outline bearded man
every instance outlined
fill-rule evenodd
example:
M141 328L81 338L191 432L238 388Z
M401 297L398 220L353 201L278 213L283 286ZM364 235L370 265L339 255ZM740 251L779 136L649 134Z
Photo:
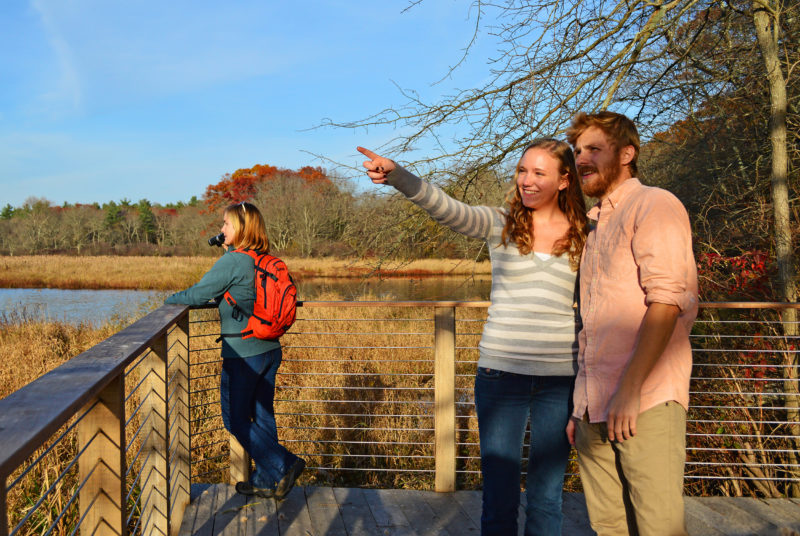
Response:
M579 113L566 134L575 151L577 168L585 195L600 199L587 215L597 223L588 235L580 266L580 310L583 326L579 336L578 370L574 392L574 411L566 431L576 450L592 528L601 536L629 534L669 536L686 534L683 501L686 416L692 360L689 335L698 307L696 266L692 250L690 224L685 208L675 196L665 190L642 185L636 177L640 138L633 122L623 115L606 111L594 114Z

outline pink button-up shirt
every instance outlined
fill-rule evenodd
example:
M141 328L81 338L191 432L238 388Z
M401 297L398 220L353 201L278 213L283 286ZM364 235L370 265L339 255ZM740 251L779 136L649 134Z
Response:
M689 384L692 362L689 334L698 309L696 266L692 250L690 225L686 210L678 199L666 190L643 186L637 178L628 179L588 212L589 219L597 221L596 228L589 233L580 266L580 308L583 324L579 337L578 371L574 391L574 417L581 418L588 412L590 423L607 421L608 405L635 350L642 321L649 303L675 304L680 310L675 328L666 348L642 386L640 412L672 399L688 409Z

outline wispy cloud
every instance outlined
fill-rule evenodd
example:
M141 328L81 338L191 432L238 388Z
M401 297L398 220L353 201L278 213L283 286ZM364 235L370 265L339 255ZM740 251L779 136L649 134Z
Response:
M83 103L80 79L76 68L72 50L61 32L46 0L31 0L31 6L39 15L46 38L52 48L57 60L60 76L56 83L40 96L41 99L51 111L60 115L58 111L75 112L80 112ZM67 107L66 111L61 107Z
M287 32L286 12L259 1L242 1L221 7L216 3L178 1L165 3L148 0L126 3L109 2L105 0L30 0L39 15L46 37L57 59L60 79L54 90L46 95L48 101L67 100L74 109L115 107L137 101L190 92L209 87L253 80L299 63L315 52L304 42L308 39L302 32L292 35Z

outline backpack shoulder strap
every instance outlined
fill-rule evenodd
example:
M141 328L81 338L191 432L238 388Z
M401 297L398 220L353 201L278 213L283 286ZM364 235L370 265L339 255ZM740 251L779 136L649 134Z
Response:
M246 311L238 304L228 290L223 295L223 300L225 301L233 308L241 314L248 318L253 314ZM258 252L254 250L242 248L237 248L232 252L246 255L252 258L257 269L258 261ZM234 336L232 335L223 335L220 337L229 336Z

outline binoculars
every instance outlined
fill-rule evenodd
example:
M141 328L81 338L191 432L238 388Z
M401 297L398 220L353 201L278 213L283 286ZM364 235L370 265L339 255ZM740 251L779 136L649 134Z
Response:
M209 246L222 246L224 243L224 233L221 233L208 239L208 242Z

